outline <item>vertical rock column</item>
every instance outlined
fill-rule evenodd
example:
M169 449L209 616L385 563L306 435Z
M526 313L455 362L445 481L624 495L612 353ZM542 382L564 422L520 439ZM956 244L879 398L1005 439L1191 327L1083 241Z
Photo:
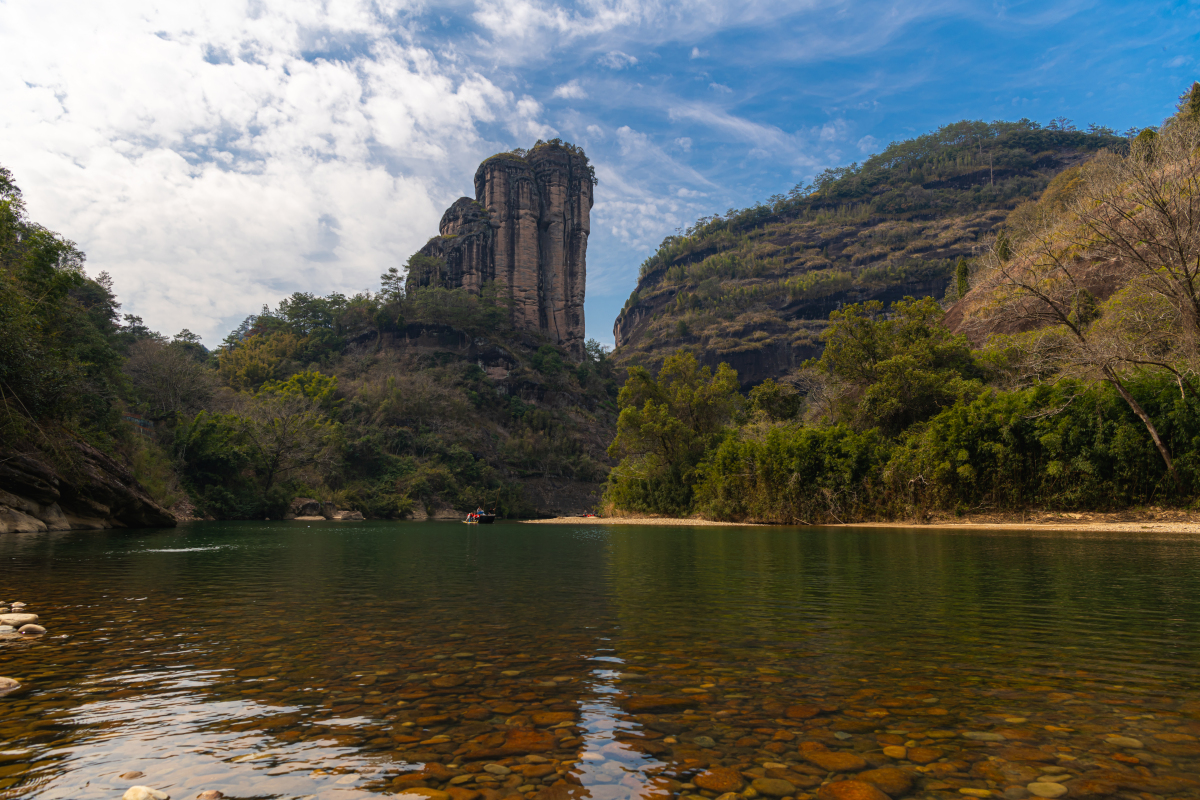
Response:
M485 213L478 203L471 198L463 197L456 201L443 215L439 228L440 238L433 240L422 249L421 253L446 260L447 285L461 287L476 294L480 292L483 282L494 279L490 244L493 237L491 229L484 219Z
M583 307L586 278L585 252L590 228L590 210L592 203L592 185L582 158L561 147L539 147L529 155L540 198L539 241L540 310L539 327L553 339L562 344L577 358L582 357L584 338L584 312Z
M514 156L502 155L484 161L475 175L476 196L479 202L489 210L494 235L492 253L495 279L501 294L513 300L513 324L520 329L539 329L538 254L538 221L540 214L540 202L532 171L524 160Z

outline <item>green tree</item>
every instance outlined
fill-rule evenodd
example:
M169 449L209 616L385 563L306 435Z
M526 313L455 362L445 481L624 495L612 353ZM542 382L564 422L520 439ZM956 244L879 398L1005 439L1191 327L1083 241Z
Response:
M400 273L397 267L393 266L380 276L381 280L381 293L388 302L395 302L403 299L405 295L405 286L406 276Z
M965 258L960 258L957 263L955 271L956 277L956 285L958 298L961 299L969 292L969 265Z
M830 326L822 335L827 347L813 367L838 380L847 388L837 414L861 430L878 427L891 436L947 407L976 388L981 374L965 336L952 334L942 323L943 311L933 298L914 299L909 297L894 304L889 315L884 315L884 305L879 301L855 304L830 314Z
M698 466L706 454L721 438L739 400L737 373L723 362L714 375L708 367L701 367L692 353L681 350L665 360L657 378L641 367L632 367L618 397L619 413L616 436L609 450L609 455L622 461L611 473L606 499L618 507L657 513L680 514L690 511Z

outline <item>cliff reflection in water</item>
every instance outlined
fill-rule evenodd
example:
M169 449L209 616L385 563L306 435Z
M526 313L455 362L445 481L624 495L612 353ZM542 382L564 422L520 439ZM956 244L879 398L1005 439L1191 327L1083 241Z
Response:
M30 603L51 630L42 640L0 645L0 673L22 679L27 690L0 701L0 797L113 797L131 769L177 798L216 788L231 796L334 797L403 792L440 800L547 799L742 794L836 798L848 791L959 798L961 788L1015 797L1033 784L1052 783L1072 793L1199 795L1200 749L1200 591L1191 579L1200 557L1196 540L867 530L495 526L494 531L443 523L356 524L207 524L159 533L80 533L0 538L7 594Z

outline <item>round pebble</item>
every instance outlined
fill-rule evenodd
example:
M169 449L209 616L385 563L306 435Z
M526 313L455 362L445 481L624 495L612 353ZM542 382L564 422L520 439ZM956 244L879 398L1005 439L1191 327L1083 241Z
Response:
M1046 798L1057 798L1067 793L1068 789L1061 784L1048 782L1035 782L1027 785L1026 787L1029 792L1037 797Z
M47 630L43 627L36 624L28 624L21 626L18 630L18 634L37 635L44 634Z
M491 774L501 776L511 774L511 769L505 766L498 764L493 763L485 765L484 770Z
M782 779L766 778L756 778L752 783L752 788L760 794L766 795L772 797L782 797L794 795L796 790L794 785L790 782Z
M1144 746L1142 741L1133 737L1114 735L1106 738L1105 742L1111 745L1127 748L1136 749L1140 749Z

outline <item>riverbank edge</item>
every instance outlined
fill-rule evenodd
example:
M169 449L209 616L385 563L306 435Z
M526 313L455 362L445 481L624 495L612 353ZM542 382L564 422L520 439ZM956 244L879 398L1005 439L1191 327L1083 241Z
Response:
M776 527L767 523L744 522L732 522L716 521L697 518L649 517L593 517L569 516L561 517L515 520L522 523L533 524L587 524L632 525L689 526L728 526L751 527Z
M1155 533L1200 534L1200 515L1188 515L1194 518L1186 520L1136 519L1044 519L1025 521L973 520L917 522L909 521L876 521L839 524L824 524L801 527L846 528L886 528L956 530L1053 531L1072 533ZM595 524L618 525L696 526L783 527L768 523L740 522L727 522L693 518L649 517L575 517L520 520L524 523L539 524Z

